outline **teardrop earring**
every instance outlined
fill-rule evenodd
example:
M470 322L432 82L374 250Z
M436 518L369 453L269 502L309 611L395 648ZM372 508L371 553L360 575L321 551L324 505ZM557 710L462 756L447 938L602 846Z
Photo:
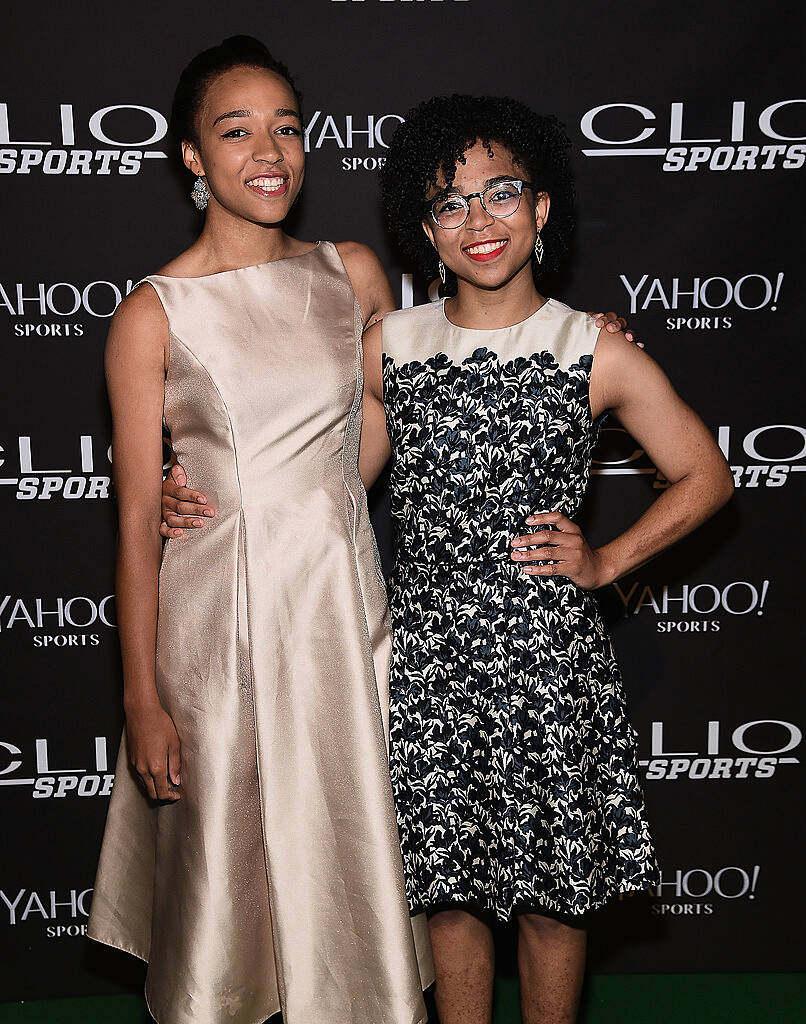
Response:
M544 256L544 244L541 238L540 232L538 229L534 249L536 259L538 264L542 264Z
M440 279L443 285L445 284L446 280L446 269L443 261L439 258L438 268Z
M191 193L191 197L197 209L201 211L206 209L210 196L205 180L199 175L195 182Z

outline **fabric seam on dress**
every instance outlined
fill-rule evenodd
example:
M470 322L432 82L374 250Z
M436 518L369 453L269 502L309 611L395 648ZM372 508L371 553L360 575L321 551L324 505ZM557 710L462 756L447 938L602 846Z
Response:
M345 468L346 444L347 433L361 404L364 377L362 360L363 348L361 341L360 324L361 311L358 303L353 294L354 343L357 378L354 399L345 426L340 463L341 473L344 489L350 500L352 507L352 522L346 502L345 509L347 525L350 529L357 582L364 612L364 627L365 637L371 650L371 642L368 623L366 619L366 602L361 581L357 542L358 508L356 499L346 477ZM373 676L375 676L373 663Z
M219 388L205 365L194 352L169 326L170 334L191 357L204 373L218 396L228 425L232 444L234 468L241 505L239 511L239 531L243 528L244 564L244 580L246 587L246 612L247 638L249 654L249 672L252 683L252 697L254 710L254 695L252 661L251 629L249 625L248 576L246 550L247 542L242 500L243 496L240 478L237 447L234 429L228 407ZM266 824L264 819L260 770L257 715L255 710L253 716L257 771L258 805L261 821L262 841L268 898L271 918L271 899L272 891L268 871L268 852L266 846ZM272 946L275 964L275 972L283 1004L286 996L284 980L278 968L276 938L272 927ZM165 311L168 317L168 312L156 287L150 281ZM169 358L169 371L172 364Z
M261 778L260 753L258 735L257 710L254 691L254 681L252 647L252 633L249 620L247 534L243 507L240 511L240 527L244 558L245 609L247 636L247 642L253 717L253 737L255 749L258 803L267 892L267 902L269 910L269 922L272 934L272 949L276 979L281 1003L280 1010L284 1010L287 1003L287 994L284 975L279 962L277 936L274 929L273 888L271 883L266 835L266 823L263 806Z

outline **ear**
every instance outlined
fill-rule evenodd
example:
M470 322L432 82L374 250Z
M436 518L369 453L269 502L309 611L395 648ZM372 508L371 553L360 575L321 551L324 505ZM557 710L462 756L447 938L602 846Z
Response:
M423 230L434 249L438 251L435 241L435 237L432 223L430 219L424 218L421 223Z
M538 192L535 208L536 225L538 232L544 227L549 215L550 203L550 198L548 192Z
M185 165L193 174L204 177L205 173L202 161L197 152L197 147L193 143L183 140L181 144L182 158Z

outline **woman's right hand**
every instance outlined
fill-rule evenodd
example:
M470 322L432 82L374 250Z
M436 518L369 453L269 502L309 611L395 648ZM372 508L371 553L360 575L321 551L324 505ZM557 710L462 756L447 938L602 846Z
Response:
M163 481L162 494L162 521L160 528L161 535L170 539L182 536L185 528L195 529L204 526L204 517L213 518L217 511L208 505L204 494L187 487L187 479L184 469L179 463L175 463Z
M130 764L138 775L149 797L153 800L176 802L181 798L181 748L178 734L172 719L159 703L126 707L125 713L127 741Z

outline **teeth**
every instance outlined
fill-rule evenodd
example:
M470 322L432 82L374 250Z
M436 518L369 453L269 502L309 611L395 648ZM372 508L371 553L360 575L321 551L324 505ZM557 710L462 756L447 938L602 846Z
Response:
M504 241L500 241L498 242L486 243L469 247L465 249L465 252L469 254L487 254L503 247L508 242Z
M251 179L247 184L251 186L259 187L263 189L273 189L280 188L285 183L285 179L282 177L262 177L260 178Z

